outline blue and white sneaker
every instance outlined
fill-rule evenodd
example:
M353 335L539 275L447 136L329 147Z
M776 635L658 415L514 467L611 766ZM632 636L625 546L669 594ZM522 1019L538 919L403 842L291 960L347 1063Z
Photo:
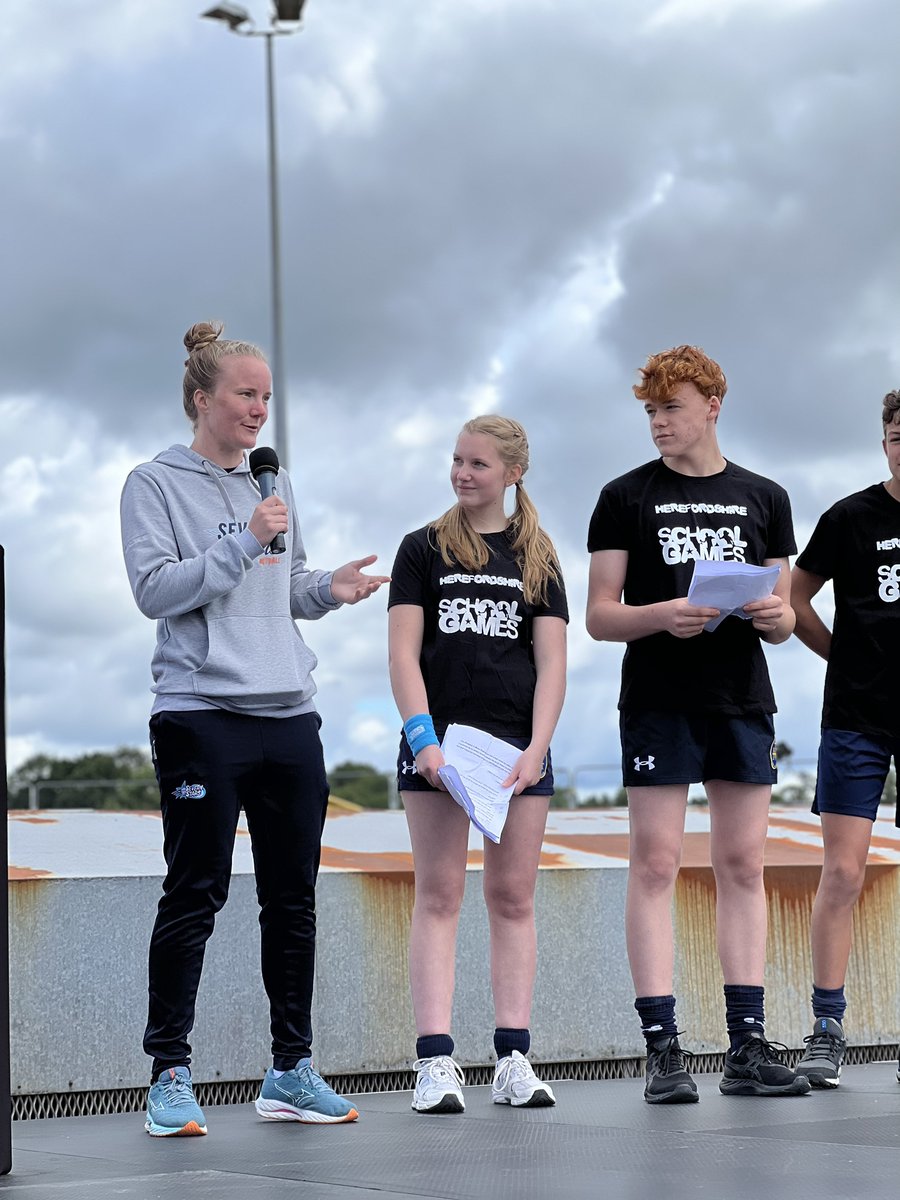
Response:
M288 1071L276 1078L271 1067L267 1072L262 1084L260 1094L255 1104L256 1110L261 1117L272 1120L295 1121L307 1123L337 1123L355 1121L359 1115L357 1110L344 1098L336 1094L313 1068L311 1057L299 1060L295 1069Z
M194 1096L190 1072L186 1066L177 1066L163 1071L148 1092L145 1128L150 1135L156 1137L205 1135L207 1131L206 1119Z

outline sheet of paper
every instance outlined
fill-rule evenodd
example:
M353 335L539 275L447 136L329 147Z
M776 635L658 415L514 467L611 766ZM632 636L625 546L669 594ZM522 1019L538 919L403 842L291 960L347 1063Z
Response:
M780 566L763 567L731 561L696 560L687 596L688 601L695 606L717 608L721 615L708 622L704 631L714 631L727 616L733 615L746 619L752 619L741 610L745 604L771 595L781 570Z
M521 754L521 750L476 728L452 723L447 729L441 748L446 763L438 772L449 792L467 813L473 824L492 841L499 842L506 819L513 787L501 787Z

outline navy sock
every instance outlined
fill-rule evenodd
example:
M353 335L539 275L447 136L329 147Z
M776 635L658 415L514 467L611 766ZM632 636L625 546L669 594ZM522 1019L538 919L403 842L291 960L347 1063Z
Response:
M526 1029L499 1028L495 1029L493 1037L494 1048L498 1059L511 1055L514 1050L526 1057L530 1048L530 1031Z
M730 1040L730 1050L735 1053L753 1032L764 1033L765 1024L764 1009L764 987L749 985L727 985L723 987L726 1009L726 1024Z
M678 1033L675 1015L675 998L672 994L667 996L638 997L633 1004L640 1017L645 1040L649 1043L666 1036L674 1036Z
M416 1055L417 1059L423 1059L441 1056L452 1056L454 1048L454 1042L450 1034L435 1034L418 1037L416 1041Z
M844 1019L846 1004L843 986L835 989L826 989L818 988L814 984L812 994L812 1007L815 1018L831 1018L842 1024Z

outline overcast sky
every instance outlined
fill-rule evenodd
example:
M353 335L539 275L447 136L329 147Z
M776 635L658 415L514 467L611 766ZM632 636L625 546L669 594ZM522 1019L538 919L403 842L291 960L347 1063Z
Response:
M307 0L303 31L276 43L291 469L311 565L331 567L371 551L388 570L401 537L450 506L449 459L460 423L477 412L502 411L525 423L533 451L527 486L561 555L571 602L569 696L553 747L559 768L616 762L619 647L593 644L584 631L588 518L603 482L655 456L642 410L629 389L646 354L685 341L704 346L730 379L719 431L725 456L788 487L801 547L820 512L840 496L884 478L879 401L900 383L900 158L898 147L900 8L894 0ZM145 743L154 627L137 612L125 579L118 528L118 497L128 470L173 442L191 441L180 403L184 330L197 319L223 318L228 335L270 346L268 207L263 43L234 36L184 0L5 0L0 15L0 213L3 238L0 539L6 550L9 766L38 751L66 755ZM326 760L392 765L399 728L386 673L386 592L303 629L316 654ZM794 641L767 652L779 702L778 734L803 758L815 755L823 668ZM247 5L264 26L267 4Z

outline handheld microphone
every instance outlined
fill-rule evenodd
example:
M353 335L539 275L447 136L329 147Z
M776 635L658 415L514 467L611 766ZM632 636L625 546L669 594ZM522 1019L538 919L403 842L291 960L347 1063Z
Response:
M258 485L264 500L277 493L275 484L279 466L278 456L274 449L267 447L258 447L249 454L249 465L251 474ZM269 545L269 552L274 555L280 555L285 553L285 541L282 533L277 533Z

